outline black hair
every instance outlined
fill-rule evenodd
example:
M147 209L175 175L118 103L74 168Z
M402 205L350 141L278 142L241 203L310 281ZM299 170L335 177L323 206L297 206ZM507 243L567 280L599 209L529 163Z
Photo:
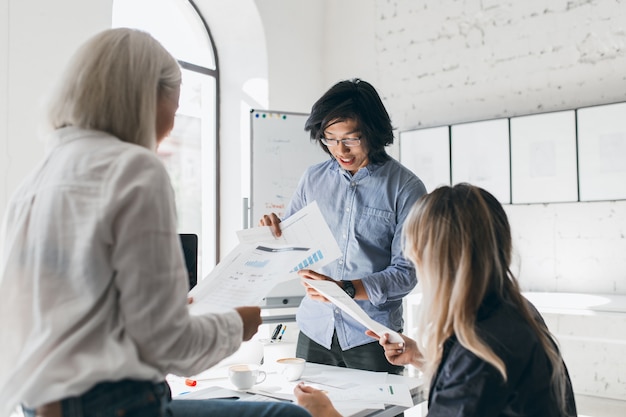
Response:
M350 119L355 120L362 135L368 146L368 160L373 163L379 163L391 159L385 150L385 146L392 144L394 139L393 134L393 129L389 115L383 104L381 99L374 87L368 82L356 78L350 80L340 81L332 87L320 98L313 104L310 114L305 124L305 131L310 131L310 138L317 141L325 152L332 155L328 149L320 140L323 136L325 130L332 122L343 121Z

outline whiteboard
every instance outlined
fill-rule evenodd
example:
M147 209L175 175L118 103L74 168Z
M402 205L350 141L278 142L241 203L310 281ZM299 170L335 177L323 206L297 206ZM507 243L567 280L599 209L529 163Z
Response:
M329 159L329 155L324 152L316 142L310 140L310 134L303 129L309 114L257 110L252 110L250 114L251 138L251 157L250 170L251 174L250 211L250 226L256 226L263 215L273 212L282 218L303 173L309 166Z
M252 110L250 114L251 139L251 161L250 165L251 179L251 186L249 206L250 220L248 224L254 227L263 215L273 212L282 218L303 173L310 166L327 160L331 157L321 149L318 143L310 141L310 132L305 132L304 126L309 114L260 110ZM265 299L265 308L292 308L298 306L305 293L299 278L283 282L272 289Z

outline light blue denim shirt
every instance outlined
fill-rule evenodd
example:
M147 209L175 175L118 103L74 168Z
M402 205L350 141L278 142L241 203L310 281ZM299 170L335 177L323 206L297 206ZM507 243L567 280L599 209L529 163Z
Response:
M316 201L338 244L342 255L339 259L324 267L315 270L336 280L362 280L370 300L355 300L372 319L396 331L403 330L402 299L416 286L417 280L414 268L401 254L401 233L402 225L412 206L426 191L422 181L408 169L395 160L391 159L381 164L369 164L353 175L342 169L333 158L325 162L309 167L302 177L285 214L286 218L312 202ZM320 302L304 297L296 316L300 330L320 345L330 348L333 333L336 328L339 343L344 350L375 341L364 333L364 327L331 303Z

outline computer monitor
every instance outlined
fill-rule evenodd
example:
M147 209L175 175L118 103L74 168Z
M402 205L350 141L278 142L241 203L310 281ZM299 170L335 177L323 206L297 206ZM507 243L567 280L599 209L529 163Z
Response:
M189 280L189 289L191 290L197 283L197 271L198 249L198 236L195 234L179 234L180 238L186 266L188 272Z

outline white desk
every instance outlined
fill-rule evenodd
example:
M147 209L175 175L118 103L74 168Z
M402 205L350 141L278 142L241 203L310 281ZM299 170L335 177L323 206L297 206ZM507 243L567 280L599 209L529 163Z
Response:
M168 377L168 381L172 390L173 398L182 399L199 391L203 392L210 391L212 387L219 387L222 394L237 396L241 401L254 396L249 393L235 390L227 377L227 367L219 369L212 369L196 377L197 385L193 387L185 386L185 378L173 377ZM335 367L311 363L307 363L305 371L301 379L314 378L325 375L339 376L343 379L359 383L370 378L380 379L380 373ZM358 404L351 404L347 406L343 402L341 406L337 405L338 410L344 417L388 417L395 416L406 410L406 407L395 405L386 405L384 409L367 409ZM257 392L261 391L269 393L274 393L278 396L290 395L296 382L290 383L285 381L278 375L275 370L264 365L262 369L268 373L266 380L252 389ZM388 374L384 374L384 383L395 384L404 384L408 386L413 400L413 404L416 405L424 401L422 380L417 378Z

